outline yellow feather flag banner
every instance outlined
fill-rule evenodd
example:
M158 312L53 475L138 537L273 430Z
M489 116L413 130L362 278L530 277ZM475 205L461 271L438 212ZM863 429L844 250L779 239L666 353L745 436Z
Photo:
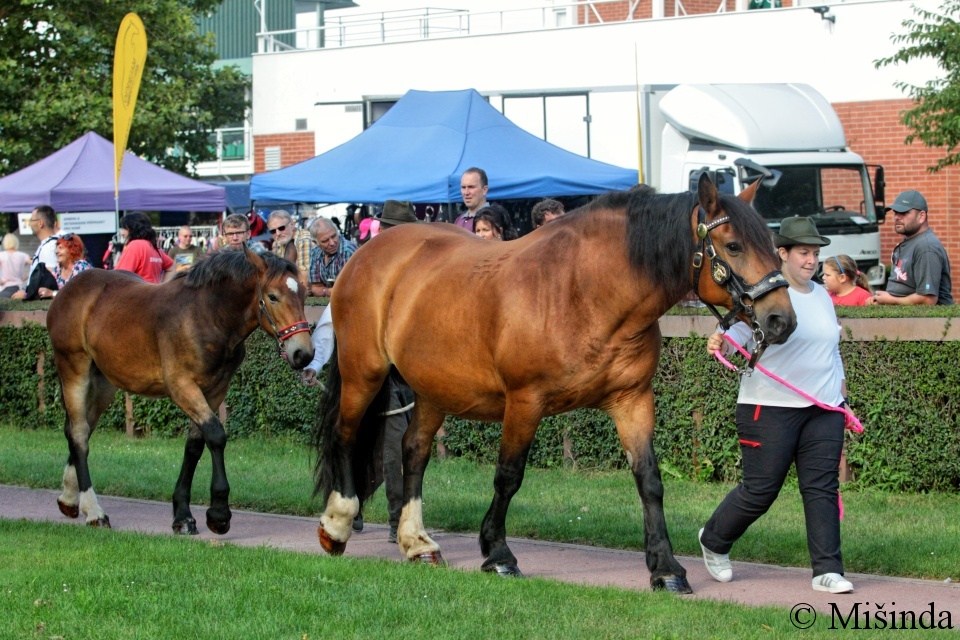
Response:
M122 163L127 144L147 53L147 40L144 25L136 13L128 13L122 20L116 39L113 76L113 132L115 155L115 199L119 210L119 185Z

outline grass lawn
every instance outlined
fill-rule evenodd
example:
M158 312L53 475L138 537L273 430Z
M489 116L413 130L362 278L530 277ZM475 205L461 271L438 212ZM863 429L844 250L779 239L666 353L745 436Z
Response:
M793 630L787 609L745 607L666 594L580 586L539 579L509 580L477 572L448 570L391 561L324 556L218 544L199 544L191 539L92 529L61 524L0 521L0 605L4 614L0 638L120 640L182 638L320 640L326 638L556 639L765 638L786 636ZM819 616L817 625L803 636L826 637L828 616Z
M842 492L847 516L842 525L845 564L848 571L933 579L960 578L960 494L891 494L847 488ZM642 549L641 509L633 481L627 472L592 472L528 469L523 487L513 501L507 522L509 535L633 550ZM231 504L235 508L302 515L318 515L323 508L312 496L312 452L302 445L281 440L234 440L228 445L226 458L231 487ZM91 440L91 469L97 493L168 501L178 472L183 449L183 440L155 438L132 440L117 432L97 432ZM424 517L428 527L457 531L476 531L492 497L493 468L458 460L432 461L425 478ZM736 560L808 567L802 508L796 487L787 485L773 508L737 543L731 555ZM62 433L50 431L26 431L0 425L0 483L58 489L67 448ZM677 554L698 556L696 533L731 485L699 483L666 478L665 508L671 539ZM194 503L206 503L209 480L209 456L204 456L195 478ZM372 522L386 522L385 500L381 489L365 509L365 518Z

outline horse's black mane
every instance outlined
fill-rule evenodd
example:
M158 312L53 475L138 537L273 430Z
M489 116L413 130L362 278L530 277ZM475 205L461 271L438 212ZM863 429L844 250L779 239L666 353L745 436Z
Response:
M689 271L696 244L691 233L691 215L697 203L697 193L658 194L653 188L646 185L639 185L628 191L612 192L601 196L588 205L588 209L611 208L625 208L627 215L627 238L630 262L636 268L664 286L667 290L681 295L689 289ZM769 229L759 215L745 202L734 196L719 193L720 206L730 217L734 229L748 251L772 254L773 249Z
M241 284L256 276L258 268L247 258L247 252L234 250L219 250L199 261L189 270L177 276L184 278L187 286L194 289L219 285L225 282ZM266 279L270 280L287 273L296 277L298 272L296 266L287 260L272 253L263 253L258 255L267 265Z

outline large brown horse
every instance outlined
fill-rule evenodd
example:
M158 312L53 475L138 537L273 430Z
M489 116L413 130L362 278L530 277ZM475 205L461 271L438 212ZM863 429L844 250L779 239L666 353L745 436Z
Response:
M89 438L100 416L115 398L117 389L152 397L168 396L191 420L181 469L173 494L173 530L178 533L197 534L196 523L189 508L194 472L206 444L212 458L211 505L207 512L207 528L218 534L226 533L230 527L229 488L223 459L227 435L215 412L225 398L232 376L245 357L244 341L259 326L276 338L283 357L295 368L304 368L314 355L304 311L305 290L298 282L296 265L271 254L258 255L247 250L218 252L197 263L192 269L161 285L148 284L132 273L121 271L88 270L71 279L50 305L47 321L66 412L65 433L70 451L63 477L63 491L57 501L61 511L71 518L83 513L88 525L109 527L109 519L100 506L92 486L88 464Z
M414 416L403 440L404 502L397 538L407 559L440 563L439 547L424 529L421 504L422 481L434 438L446 415L504 423L492 503L479 528L484 570L519 576L516 558L507 546L505 522L510 501L521 485L528 453L541 418L581 407L599 408L612 416L642 500L646 556L653 588L690 593L684 570L673 555L663 512L663 487L653 446L655 415L651 382L657 368L661 338L657 319L693 288L705 303L724 306L753 325L761 342L781 343L797 325L766 224L749 204L756 187L747 188L740 198L720 194L705 176L695 193L659 195L643 185L628 192L610 194L516 241L483 241L448 224L405 225L384 232L355 254L338 277L331 302L339 356L329 374L328 398L317 429L317 491L326 502L317 533L324 549L336 555L344 551L353 518L371 489L372 458L383 419L375 401L393 366L417 394Z

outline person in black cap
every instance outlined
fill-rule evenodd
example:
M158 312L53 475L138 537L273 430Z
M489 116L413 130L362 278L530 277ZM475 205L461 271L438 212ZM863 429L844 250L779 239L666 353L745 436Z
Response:
M892 211L895 231L905 237L893 250L891 259L892 269L885 291L877 291L872 302L876 304L916 305L953 304L951 270L947 253L940 241L929 226L927 202L919 191L909 190L899 194L887 211Z
M731 490L699 532L699 540L707 572L718 582L730 582L734 576L729 554L736 541L770 508L781 490L791 466L795 464L797 481L803 504L813 590L835 594L852 592L853 584L845 578L841 550L838 496L840 461L844 438L844 414L816 405L809 397L831 407L839 407L846 401L845 374L839 351L840 331L833 303L824 288L812 279L818 270L820 249L831 241L820 235L811 218L794 216L784 219L773 241L781 260L781 271L789 286L787 290L798 321L795 330L784 343L767 347L760 361L764 368L809 395L805 398L767 375L741 376L735 416L742 460L742 481ZM740 345L747 345L753 336L752 328L739 321L726 334ZM718 350L730 355L734 348L717 332L708 338L707 351L712 357Z

